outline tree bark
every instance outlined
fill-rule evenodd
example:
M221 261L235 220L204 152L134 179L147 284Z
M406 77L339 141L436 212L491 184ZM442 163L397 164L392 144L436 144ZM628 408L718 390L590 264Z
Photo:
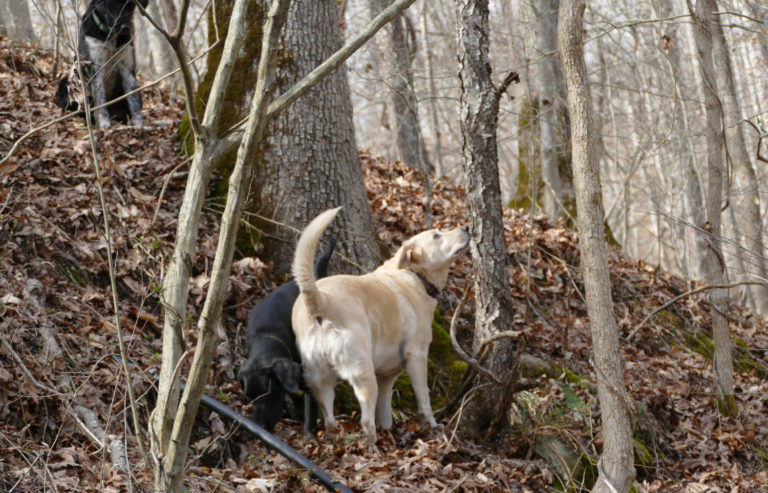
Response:
M723 114L715 74L713 56L713 27L716 4L714 0L697 0L695 11L689 3L694 24L694 34L706 111L707 176L706 222L702 227L707 233L706 250L700 253L704 256L706 282L713 285L722 285L727 283L726 269L721 244L721 216L723 180ZM712 328L715 350L713 363L716 383L717 406L722 415L734 415L737 411L734 393L733 366L729 326L727 317L727 291L723 289L713 289L710 293Z
M592 338L603 432L603 449L598 464L599 475L593 492L602 493L612 492L629 493L635 477L631 417L632 407L624 382L617 328L613 311L611 285L608 267L601 194L595 145L597 136L592 122L590 94L583 51L583 16L585 8L585 0L561 0L558 22L558 49L566 81L568 106L570 111L574 181L578 214L577 218L581 259Z
M758 179L747 149L742 120L742 110L736 88L733 64L724 31L719 21L711 23L714 49L713 56L718 87L722 96L722 104L725 115L725 131L727 151L734 168L736 179L736 188L731 190L731 194L736 200L734 215L741 219L734 222L734 226L744 239L747 258L742 262L746 266L753 266L758 279L768 279L768 268L765 261L765 251L760 210L760 197L758 187ZM768 314L768 285L750 285L750 292L757 314ZM716 0L713 8L717 9ZM747 275L752 273L745 271Z
M250 206L251 211L269 220L258 223L266 233L261 242L266 246L265 256L274 260L276 272L289 272L292 260L296 233L317 214L332 206L344 206L331 232L346 241L340 242L338 259L345 258L351 263L344 270L362 272L371 270L379 264L381 256L373 228L354 131L351 100L345 71L337 69L280 115L272 124L264 156L256 171L255 182L260 185ZM290 87L332 54L341 46L338 5L334 0L298 0L292 4L281 42L284 53L278 64L276 84L281 92Z
M489 41L488 0L456 0L457 24L457 48L460 88L460 121L462 132L462 147L468 204L470 213L470 248L475 274L476 318L474 344L476 350L488 337L512 327L512 302L507 268L508 258L503 232L502 209L498 167L497 132L499 99L512 79L510 75L499 88L494 87L489 56ZM499 399L499 389L495 386L479 387L476 398L469 403L463 414L465 418L464 425L475 434L483 433L492 422L494 406ZM486 363L489 370L502 380L513 366L515 344L513 340L506 338L495 342Z

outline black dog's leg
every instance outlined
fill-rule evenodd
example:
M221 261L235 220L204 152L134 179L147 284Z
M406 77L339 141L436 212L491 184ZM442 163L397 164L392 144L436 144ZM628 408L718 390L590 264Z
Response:
M304 427L305 431L311 434L317 434L317 425L318 411L317 404L310 391L307 389L304 393Z
M122 47L123 53L120 54L120 60L116 67L120 76L122 83L123 94L127 94L137 89L138 85L135 73L135 63L132 45L129 44ZM127 102L132 122L136 126L143 126L143 118L141 112L142 104L140 94L137 92L127 97Z
M99 128L108 128L110 125L109 113L105 105L106 101L105 72L107 68L105 64L109 61L110 53L109 47L103 42L88 36L83 36L81 40L80 52L81 60L88 60L93 62L93 66L83 67L84 76L82 79L87 85L91 93L93 107L104 106L95 111L96 122Z

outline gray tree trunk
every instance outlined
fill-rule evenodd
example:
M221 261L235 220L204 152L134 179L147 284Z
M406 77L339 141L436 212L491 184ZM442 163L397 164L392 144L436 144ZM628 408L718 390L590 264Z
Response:
M685 92L683 82L690 67L684 65L684 58L682 50L682 39L675 24L667 24L661 44L662 53L666 55L675 85L675 94L681 109L675 113L675 128L680 136L678 154L683 171L684 183L685 208L691 221L695 226L705 223L704 202L700 177L695 164L696 160L695 146L693 140L693 133L690 127L689 110L689 101L693 95ZM688 255L686 270L692 279L700 279L704 273L703 257L699 255ZM696 252L702 252L706 246L706 238L697 231L691 228L686 228L685 234ZM663 18L674 16L673 0L666 0L660 4L660 13Z
M746 266L752 266L759 279L768 279L768 271L764 257L765 252L760 209L760 198L756 173L747 148L742 120L742 111L736 88L733 64L722 25L718 22L712 22L715 68L717 75L717 84L722 96L722 104L725 115L725 126L727 149L735 172L736 186L730 193L736 200L734 215L741 219L734 222L734 228L745 238L746 257L742 263ZM752 285L749 290L756 310L760 314L768 314L768 287L764 285Z
M394 18L384 30L386 34L379 41L380 74L384 77L384 82L391 93L390 114L390 127L395 131L399 159L413 169L420 169L428 172L433 168L424 150L422 134L418 114L418 101L414 92L412 66L413 55L415 51L415 33L408 29L408 21L405 13ZM374 17L391 4L393 0L371 0L371 17Z
M443 153L441 139L441 131L440 127L437 103L438 99L438 93L435 82L434 67L431 38L427 28L427 18L429 3L422 3L422 10L420 18L420 24L427 78L429 83L429 95L430 119L432 128L433 146L433 158L435 175L439 178L445 175L445 171L443 163ZM424 156L428 155L424 152Z
M704 256L706 282L712 285L724 285L727 279L725 264L721 246L721 217L723 178L723 116L721 103L719 99L713 59L713 27L716 5L714 0L697 0L695 10L691 12L694 24L694 35L705 102L707 123L705 131L707 146L707 178L706 223L700 226L708 233L706 250L700 253ZM727 310L727 292L723 289L712 289L709 298L711 306L712 331L715 344L714 368L718 409L725 415L731 415L737 412L734 391L733 366L731 349L730 332L726 316Z
M497 90L492 81L492 72L489 57L489 37L488 0L456 0L457 24L457 49L460 85L460 121L462 132L462 146L470 220L471 241L470 246L475 275L476 316L474 344L476 350L488 337L512 327L512 304L507 267L508 259L503 233L502 213L498 166L497 125L500 96L510 81L509 77ZM464 412L464 425L475 434L483 432L493 422L495 405L499 400L499 389L492 385L480 387L475 399L469 403ZM485 364L491 372L501 379L512 368L515 344L511 339L501 339L495 343Z
M173 71L175 67L173 58L170 46L164 36L147 21L144 24L146 28L147 36L151 55L152 67L152 71L155 77L161 77ZM158 1L150 1L147 6L147 10L150 15L154 19L167 30L172 30L165 21L161 11ZM169 87L173 85L173 81L168 81L163 87Z
M539 129L541 164L541 175L543 182L540 200L541 207L548 216L554 220L564 215L564 207L572 205L573 197L570 173L565 172L570 165L568 153L567 138L569 124L565 104L565 86L563 75L557 55L557 17L560 0L547 0L533 4L536 23L536 47L541 58L538 65L536 78L539 92L537 117Z
M598 463L599 477L592 491L598 493L629 493L635 477L631 419L632 405L624 383L617 328L613 311L611 285L608 267L608 260L596 148L597 136L592 120L591 99L583 53L583 16L585 8L585 0L561 0L558 22L558 49L566 81L568 105L571 117L572 154L578 218L579 242L588 313L590 321L604 441L602 453Z
M255 189L251 194L256 196L250 206L251 211L269 220L258 223L268 234L262 239L266 248L265 257L273 259L277 272L289 272L293 256L296 233L321 211L333 206L344 206L331 231L341 239L339 257L352 262L343 270L359 272L369 271L378 265L381 257L373 227L354 132L350 94L346 73L341 66L287 109L272 123L263 160L257 167L254 178ZM283 55L278 61L277 78L278 92L284 92L336 51L341 45L338 4L335 0L300 0L292 3L281 40Z
M32 43L36 42L36 36L31 21L29 9L29 2L26 0L0 0L0 16L2 19L0 23L0 34L15 40L26 41Z

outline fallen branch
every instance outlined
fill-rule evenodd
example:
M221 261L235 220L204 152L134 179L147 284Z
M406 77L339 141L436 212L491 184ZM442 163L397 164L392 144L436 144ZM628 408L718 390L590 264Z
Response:
M109 453L112 464L116 470L126 475L126 481L130 481L129 469L127 460L124 450L123 441L115 435L107 435L99 423L99 419L95 412L89 409L79 405L74 405L72 414L78 424L83 430L90 440L101 449L107 449Z

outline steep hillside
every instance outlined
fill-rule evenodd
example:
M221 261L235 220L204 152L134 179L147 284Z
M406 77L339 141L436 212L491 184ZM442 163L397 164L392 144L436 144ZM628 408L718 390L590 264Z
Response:
M106 245L89 140L82 119L74 118L39 129L15 145L25 134L61 115L53 103L50 53L0 42L0 185L0 490L34 492L52 489L59 491L126 491L129 483L139 491L151 491L151 468L138 452L126 407L125 379L120 366L106 259ZM590 337L579 268L577 235L542 216L533 217L523 210L506 210L505 218L516 329L524 332L525 351L541 363L535 387L517 395L510 414L515 426L493 444L476 443L455 430L455 418L443 418L441 430L427 430L403 408L398 426L379 441L380 455L365 453L356 439L342 442L305 437L298 423L285 419L276 433L343 483L359 491L543 491L563 485L590 485L602 440L594 385L597 378L590 363ZM635 401L638 492L768 491L768 333L764 322L734 304L731 325L736 347L738 403L741 413L737 418L720 418L714 409L710 329L706 291L683 296L692 286L651 266L614 255L611 260L616 315L621 332L627 384ZM132 378L144 420L151 409L150 385L158 370L162 317L157 291L174 238L175 219L185 185L188 160L180 154L175 132L184 110L181 96L151 89L144 93L145 129L117 126L97 134L100 164L116 256L121 322L133 364ZM251 436L203 408L193 434L187 483L190 491L323 491L321 486ZM243 257L233 267L225 309L225 330L209 379L209 394L248 415L234 376L245 354L244 324L248 308L276 286L268 259ZM371 209L380 238L391 248L426 225L423 177L405 167L362 153ZM190 329L203 302L222 207L213 199L205 206L190 298ZM467 211L462 190L444 181L435 182L432 211L436 225L465 224ZM468 255L459 265L440 301L441 315L448 320L472 275ZM123 438L131 474L115 465L107 449ZM462 341L471 337L472 302L463 309L460 326ZM431 380L434 401L451 385L435 375ZM355 414L341 417L352 438L359 429ZM186 343L195 346L194 330L187 331Z

